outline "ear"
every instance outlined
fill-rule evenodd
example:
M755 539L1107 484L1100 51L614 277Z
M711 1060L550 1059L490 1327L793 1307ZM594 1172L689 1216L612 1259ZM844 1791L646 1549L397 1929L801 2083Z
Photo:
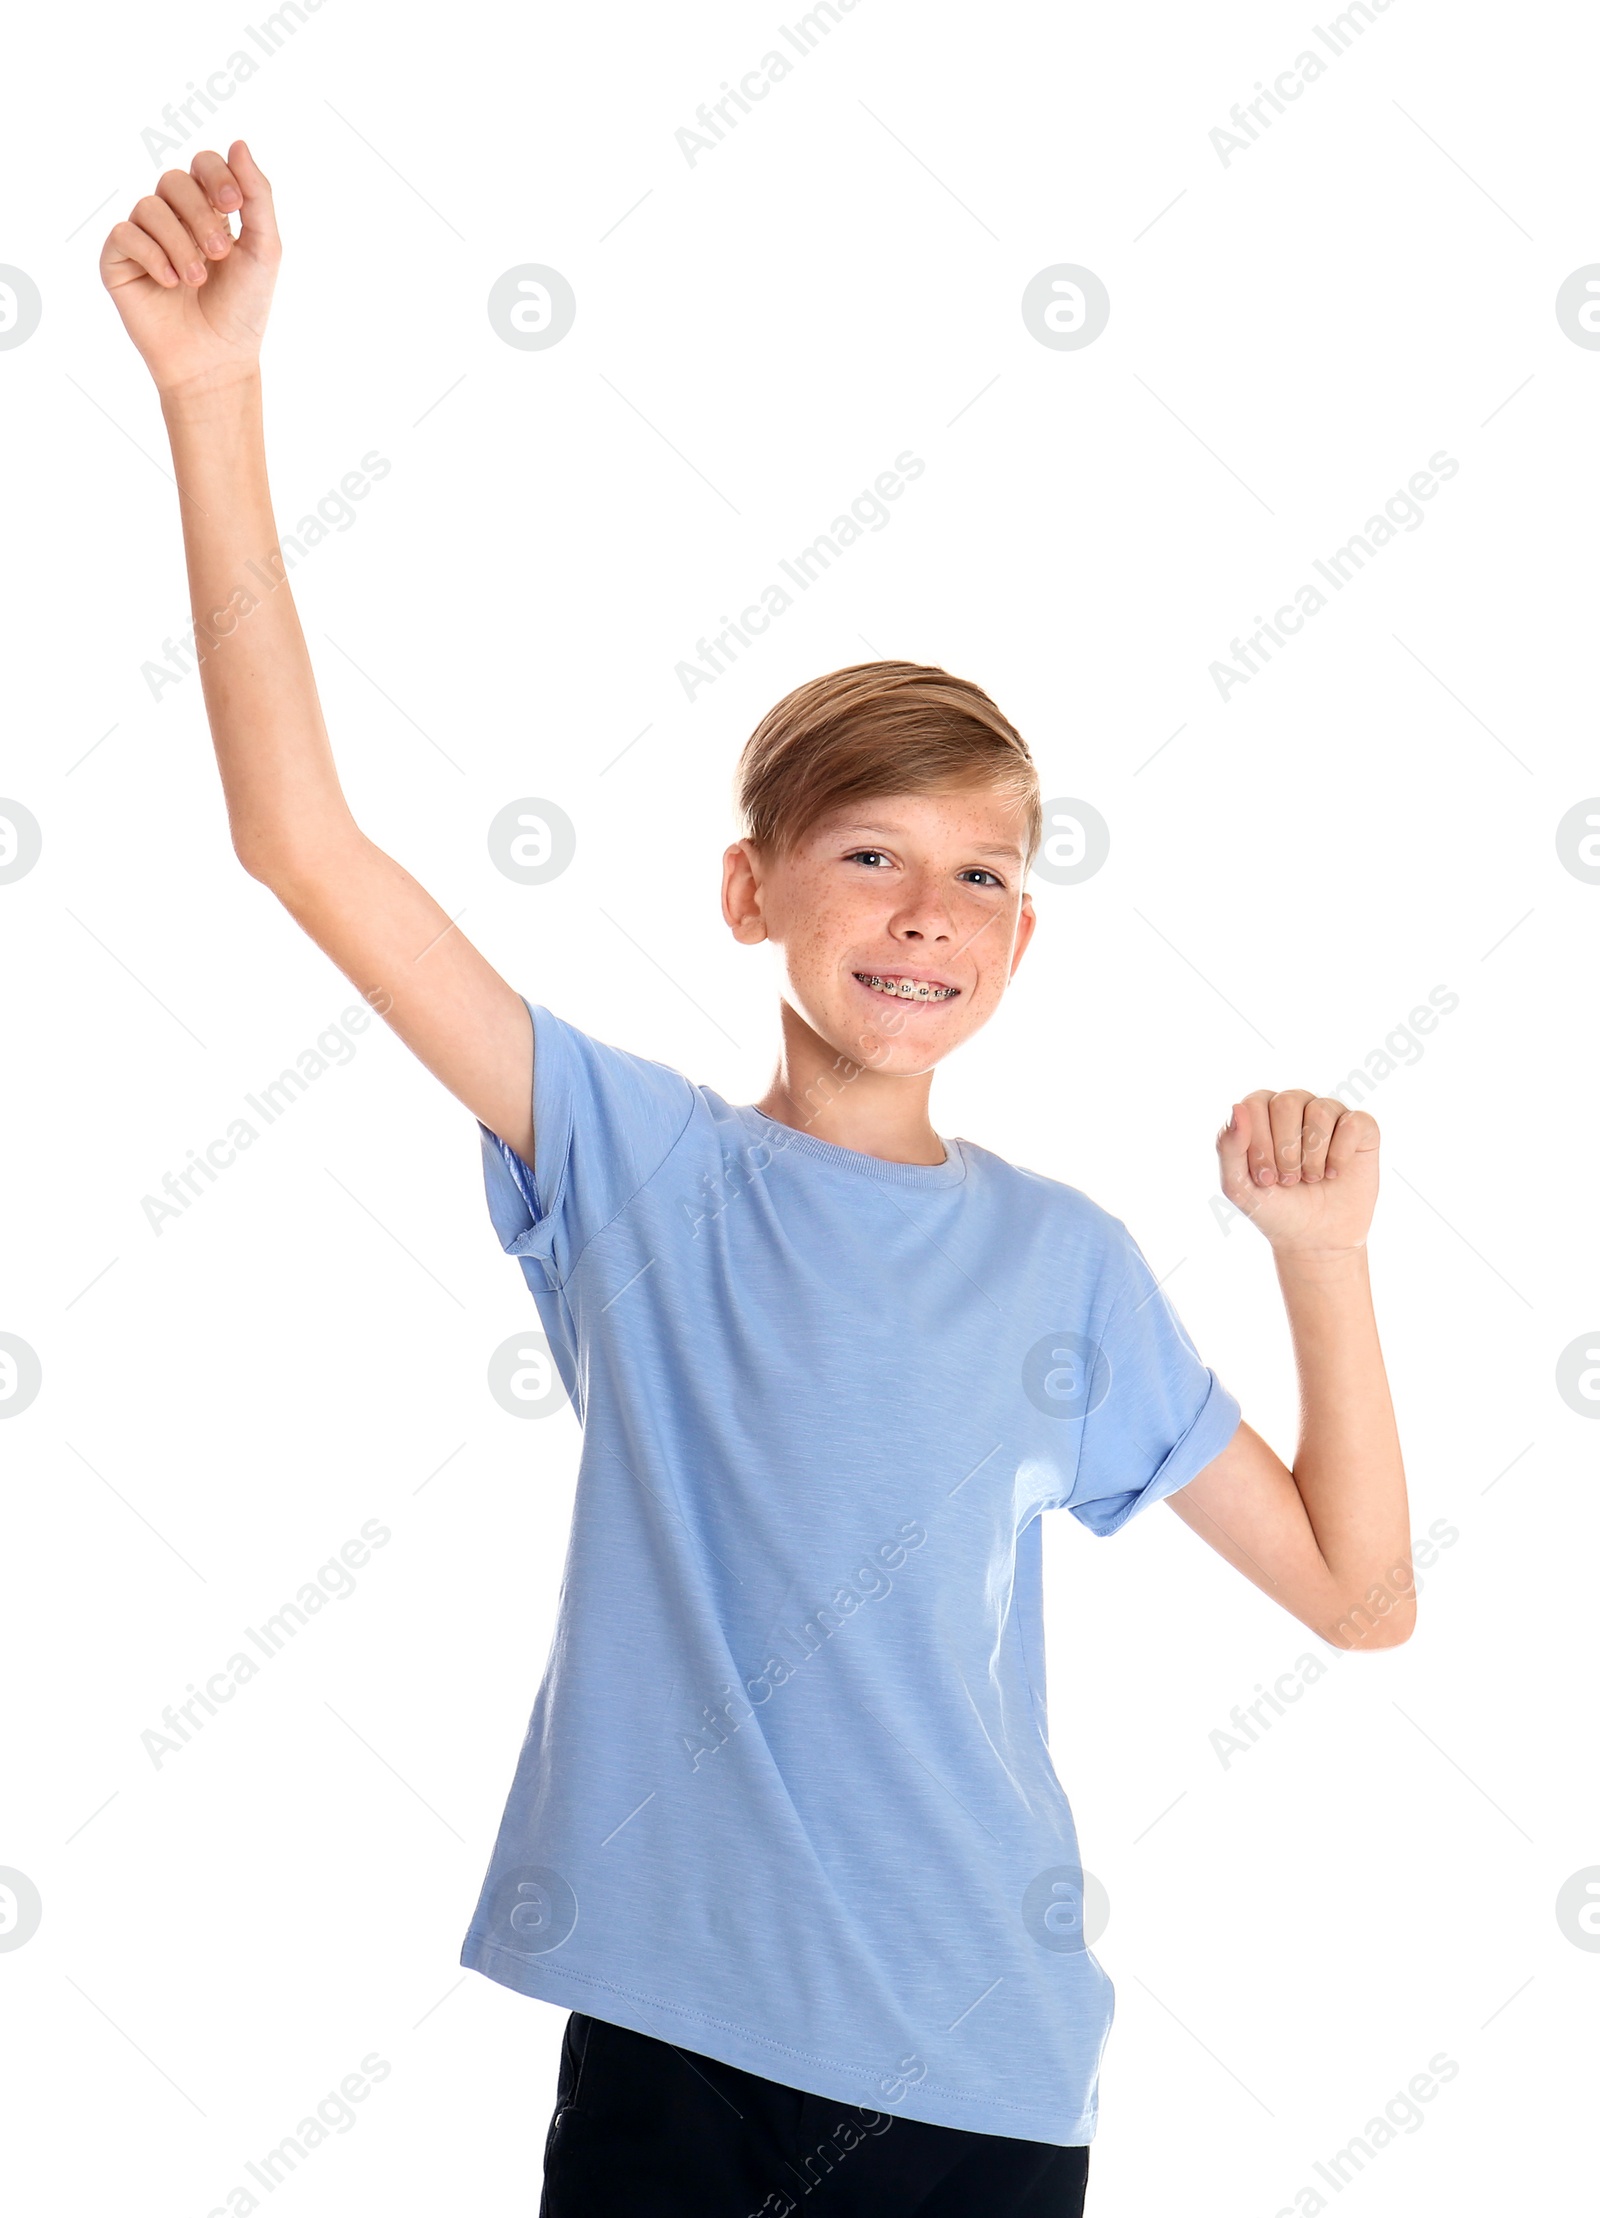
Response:
M1017 930L1008 979L1013 978L1036 928L1037 918L1031 895L1025 892L1021 900Z
M761 911L761 890L758 864L750 840L742 839L727 847L723 859L722 914L740 944L753 945L763 943L769 937Z

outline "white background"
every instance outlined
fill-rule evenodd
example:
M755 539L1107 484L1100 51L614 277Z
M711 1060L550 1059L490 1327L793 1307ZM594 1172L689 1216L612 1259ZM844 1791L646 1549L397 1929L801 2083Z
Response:
M100 239L164 168L243 132L274 182L287 247L266 355L270 460L284 530L375 448L393 469L293 578L351 803L520 990L743 1101L765 1087L776 1033L772 973L721 926L715 887L736 753L763 709L804 676L876 654L939 662L990 689L1036 750L1047 795L1089 799L1111 825L1110 861L1084 886L1034 885L1042 926L1005 1010L937 1082L935 1123L1087 1191L1130 1223L1198 1345L1280 1453L1294 1453L1295 1379L1267 1248L1214 1210L1214 1128L1249 1088L1337 1084L1441 985L1460 1005L1372 1093L1386 1152L1371 1262L1418 1532L1450 1527L1408 1648L1344 1660L1226 1766L1210 1736L1317 1643L1158 1510L1108 1545L1052 1519L1047 1568L1054 1754L1113 1913L1097 1952L1119 1989L1089 2186L1092 2218L1260 2218L1345 2203L1365 2214L1569 2208L1600 1961L1557 1927L1557 1888L1600 1858L1591 1694L1596 1431L1555 1390L1560 1352L1593 1330L1594 888L1561 866L1556 823L1600 787L1593 696L1596 354L1557 327L1557 285L1597 257L1591 17L1398 1L1226 167L1207 137L1330 20L1287 8L990 11L867 0L693 168L673 133L777 42L762 8L396 11L327 0L205 131L153 161L140 134L245 42L228 9L35 11L12 27L0 255L40 286L41 327L0 361L6 420L7 794L41 821L43 858L0 896L9 1063L0 1324L38 1351L43 1391L1 1431L6 1700L0 1859L39 1887L43 1925L0 1963L0 2069L23 2208L205 2216L368 2054L392 2071L278 2195L297 2212L533 2211L562 2018L456 1964L549 1638L577 1454L572 1418L519 1423L489 1397L485 1364L530 1308L485 1219L473 1123L380 1026L158 1236L141 1205L355 997L232 856L196 678L152 696L141 669L187 621L178 514L155 396L95 275ZM927 462L892 514L693 704L673 669L907 447ZM372 1517L393 1536L338 1601L159 1770L140 1738ZM1222 701L1207 670L1442 448L1460 472L1259 677ZM489 818L528 794L558 801L578 827L572 868L530 890L489 863ZM1070 260L1109 287L1110 327L1079 353L1038 345L1018 312L1027 279ZM579 314L558 348L518 352L489 327L489 286L524 261L566 273ZM1341 2195L1314 2172L1442 2051L1460 2071Z

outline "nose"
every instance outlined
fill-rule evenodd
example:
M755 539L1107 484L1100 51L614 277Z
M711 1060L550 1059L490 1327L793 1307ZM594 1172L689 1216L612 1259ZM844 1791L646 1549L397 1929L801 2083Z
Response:
M952 922L941 891L935 883L909 888L908 897L889 926L891 931L898 939L935 944L953 939Z

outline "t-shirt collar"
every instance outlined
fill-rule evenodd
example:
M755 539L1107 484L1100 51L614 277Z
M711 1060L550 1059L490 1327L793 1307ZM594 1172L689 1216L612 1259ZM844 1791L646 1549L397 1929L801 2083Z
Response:
M843 1172L899 1186L929 1188L959 1184L967 1176L967 1164L961 1141L940 1135L947 1158L939 1164L914 1164L887 1159L832 1143L773 1119L754 1105L740 1106L736 1113L758 1131L762 1141L778 1153L792 1149Z

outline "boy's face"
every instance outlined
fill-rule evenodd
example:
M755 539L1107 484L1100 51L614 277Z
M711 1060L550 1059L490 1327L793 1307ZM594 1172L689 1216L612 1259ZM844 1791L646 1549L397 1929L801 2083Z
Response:
M1023 886L1024 816L1015 802L991 788L977 788L926 795L893 795L859 802L816 826L786 858L764 858L740 840L725 855L724 915L741 943L770 940L781 950L786 976L785 996L813 1031L840 1053L875 1070L901 1074L925 1073L976 1031L994 1011L1034 930L1035 914Z

